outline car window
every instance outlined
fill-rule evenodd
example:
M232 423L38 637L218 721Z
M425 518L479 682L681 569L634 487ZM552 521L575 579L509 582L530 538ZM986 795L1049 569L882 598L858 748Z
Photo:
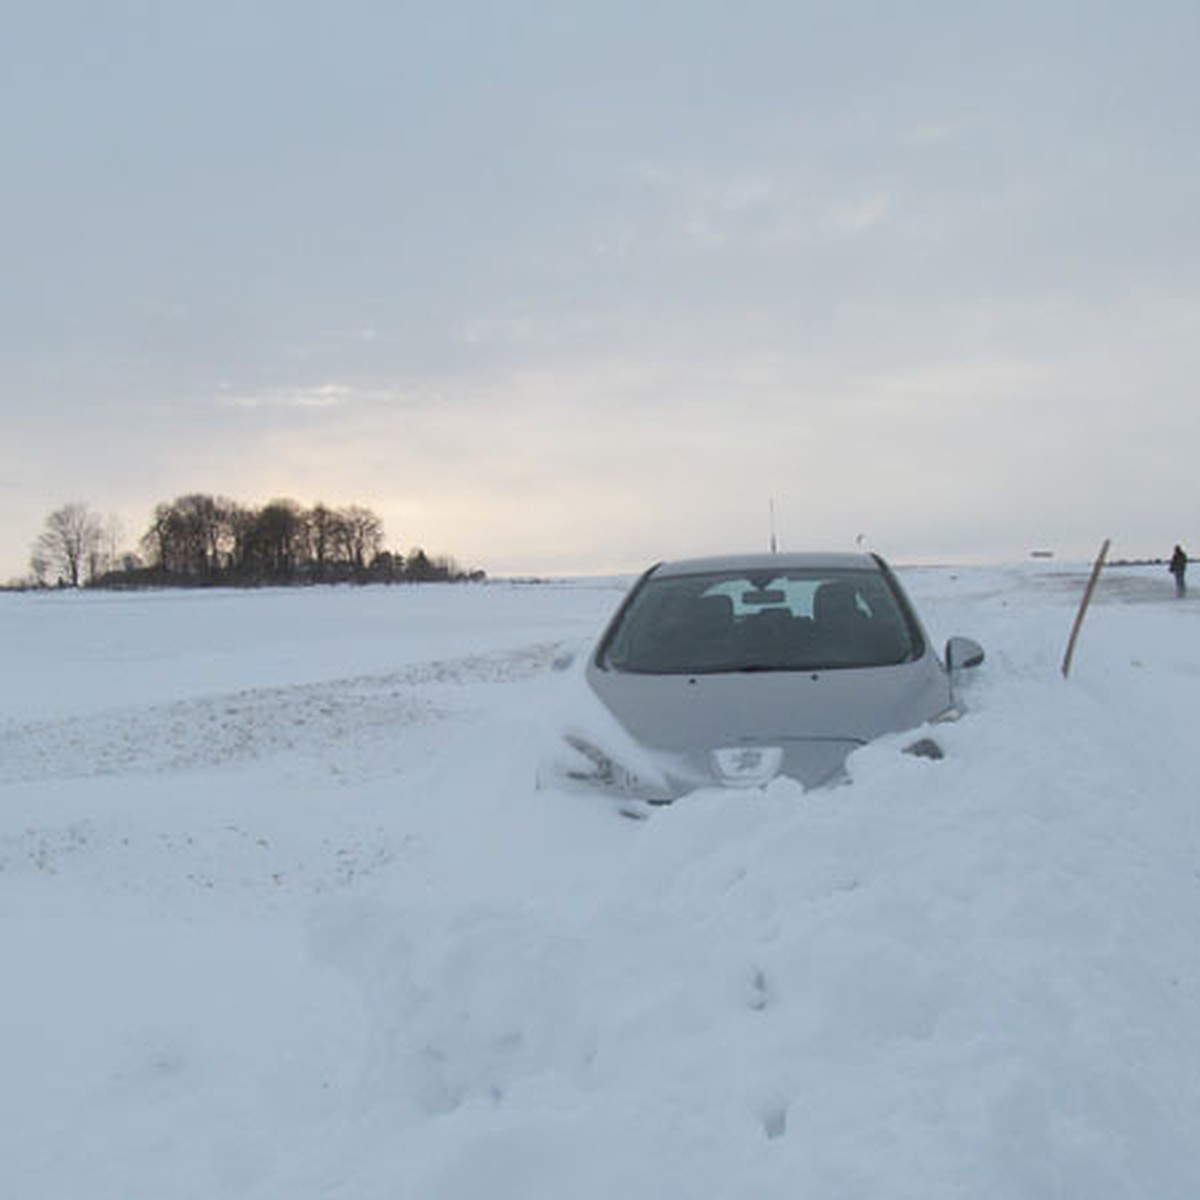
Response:
M617 670L644 673L708 673L729 671L833 669L890 665L910 660L920 652L920 636L886 575L875 570L796 570L749 573L729 572L647 578L630 598L601 650L601 665Z

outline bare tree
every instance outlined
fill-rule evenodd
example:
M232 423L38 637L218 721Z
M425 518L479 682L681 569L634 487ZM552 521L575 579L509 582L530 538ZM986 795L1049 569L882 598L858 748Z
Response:
M44 528L32 550L31 566L36 576L56 575L61 582L77 588L83 581L84 569L94 564L104 545L105 530L102 519L81 502L71 502L51 513L46 519Z
M171 507L165 503L159 503L154 510L150 526L139 542L149 562L162 573L166 574L170 572L170 557L173 541Z
M290 582L294 579L297 564L303 553L306 530L304 517L300 507L293 499L282 498L271 501L257 512L243 542L245 565L254 579L276 582Z
M378 516L369 509L355 505L337 511L337 530L339 545L343 558L351 564L357 573L362 573L368 564L383 548L383 525Z
M194 493L176 498L173 507L179 516L187 573L203 579L213 579L227 564L234 545L233 522L234 502L225 497Z
M413 582L432 582L438 578L436 566L420 547L415 547L407 554L405 572L408 579Z
M116 515L111 514L107 517L99 520L99 535L88 553L88 579L94 581L116 568L118 561L118 546L123 534L122 524Z
M35 546L30 558L30 567L33 581L36 586L41 587L46 585L51 571L51 566L45 555Z
M337 529L338 525L336 514L319 501L307 514L309 552L317 579L325 579L328 572L328 565L336 552Z
M236 504L227 498L198 493L179 496L169 504L159 504L155 509L151 526L142 539L143 549L162 574L192 581L211 581L230 565L236 550Z
M307 510L290 498L276 498L261 508L243 507L224 497L192 492L155 508L152 523L140 541L147 563L128 555L122 564L124 575L138 578L118 582L159 582L174 586L220 583L236 586L270 583L439 581L484 577L482 572L465 573L452 557L431 557L416 548L408 558L384 549L383 523L371 509L358 505L333 509L319 502ZM93 575L102 561L115 561L116 532L94 554ZM40 545L38 559L30 561L39 579L51 570L51 562Z

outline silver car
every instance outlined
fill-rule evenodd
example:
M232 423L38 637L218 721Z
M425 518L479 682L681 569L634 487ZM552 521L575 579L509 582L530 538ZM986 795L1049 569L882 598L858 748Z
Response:
M971 639L951 638L940 661L894 573L879 556L864 554L765 554L681 560L654 565L631 589L585 663L586 684L603 705L600 722L566 733L575 758L572 777L653 802L668 802L701 786L757 787L782 774L813 788L840 778L848 753L879 736L954 718L959 713L951 681L957 671L981 663L984 651ZM923 735L908 748L917 754L941 757L936 740Z

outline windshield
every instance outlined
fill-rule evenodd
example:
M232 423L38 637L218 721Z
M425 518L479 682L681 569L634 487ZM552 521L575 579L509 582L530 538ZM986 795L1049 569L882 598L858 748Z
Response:
M892 665L918 658L923 648L915 625L884 572L859 569L802 570L711 573L647 578L631 597L600 650L600 666L633 673L686 674L764 670L808 670Z

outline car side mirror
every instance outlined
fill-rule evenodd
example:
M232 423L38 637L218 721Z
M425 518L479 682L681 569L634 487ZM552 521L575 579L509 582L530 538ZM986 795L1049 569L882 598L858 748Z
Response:
M983 648L973 639L955 636L950 638L946 644L945 661L948 671L954 671L976 667L984 661L985 654Z

